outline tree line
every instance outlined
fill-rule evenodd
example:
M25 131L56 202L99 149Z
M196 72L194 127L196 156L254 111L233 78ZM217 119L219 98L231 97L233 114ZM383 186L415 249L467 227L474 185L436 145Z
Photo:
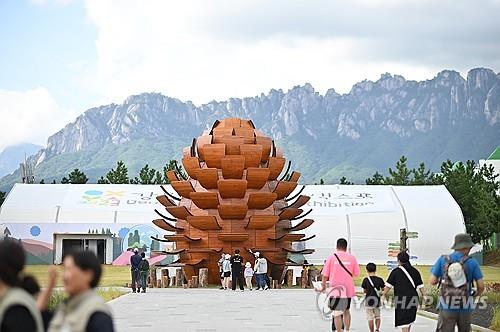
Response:
M368 185L444 185L461 208L465 223L466 229L476 243L481 242L486 250L493 249L489 241L493 234L500 232L500 180L492 165L480 166L470 159L464 163L459 161L454 163L449 160L442 163L439 173L434 173L425 167L425 163L420 163L418 167L410 169L407 164L408 160L404 155L396 162L395 168L389 168L386 176L377 171L369 178L364 181ZM342 176L340 184L354 184Z
M489 240L493 234L500 232L500 182L491 165L484 165L480 168L474 161L460 162L453 162L449 160L442 163L439 174L432 172L421 162L417 168L408 168L408 158L402 156L396 163L395 168L388 168L388 174L384 175L377 171L369 178L364 181L368 185L445 185L462 210L467 231L472 237L475 242L482 242L489 250ZM140 170L138 175L132 178L128 174L128 169L123 161L118 161L116 166L99 179L96 183L103 184L168 184L169 180L166 176L166 171L173 170L179 173L181 177L186 177L184 170L178 164L176 160L170 160L163 168L163 173L151 167L147 164ZM89 180L83 171L75 169L66 176L61 179L61 183L84 184ZM355 184L343 176L338 183L346 185ZM0 206L6 197L5 192L0 192ZM324 180L320 179L319 184L325 184ZM44 183L43 179L39 183Z
M177 160L170 160L163 168L163 172L150 167L147 163L139 172L138 176L133 177L129 177L128 173L128 169L126 165L123 161L118 161L116 167L108 171L106 175L100 177L97 181L98 184L140 184L144 185L155 184L168 184L169 182L166 173L171 170L175 170L182 177L186 176L182 166L179 166ZM61 179L60 183L65 184L86 184L89 180L85 173L79 169L75 169ZM40 182L41 184L45 183L43 178ZM56 184L56 180L53 180L52 184Z

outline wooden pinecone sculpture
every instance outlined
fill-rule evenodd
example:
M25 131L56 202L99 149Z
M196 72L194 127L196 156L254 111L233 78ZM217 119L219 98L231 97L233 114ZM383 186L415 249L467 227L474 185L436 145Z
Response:
M300 173L294 171L289 174L290 161L284 175L280 176L286 163L281 149L275 147L274 141L255 128L251 120L244 120L237 118L229 118L215 122L211 130L207 130L188 147L184 149L182 163L189 177L185 180L178 172L170 171L166 174L179 198L162 188L166 195L156 197L172 217L155 210L163 218L152 221L155 225L174 234L165 236L161 241L175 242L176 248L171 254L178 254L183 267L186 278L197 275L199 268L205 267L209 268L209 283L219 283L220 277L217 263L223 253L233 254L235 249L239 249L245 261L255 262L252 252L260 251L268 261L269 271L274 279L280 279L286 264L291 262L287 257L290 253L305 254L313 253L312 249L292 250L292 242L303 242L311 238L295 232L305 229L314 222L310 219L305 219L300 222L292 222L306 216L311 210L305 212L300 208L309 201L310 197L301 194L303 187L294 197L288 197L296 188Z

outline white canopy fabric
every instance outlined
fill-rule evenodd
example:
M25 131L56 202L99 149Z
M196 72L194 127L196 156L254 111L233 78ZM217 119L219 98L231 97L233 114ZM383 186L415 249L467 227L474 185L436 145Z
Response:
M0 223L137 223L149 223L158 216L154 212L154 208L161 205L156 201L155 196L162 194L160 187L155 185L99 184L16 184L9 193L0 211Z
M309 228L298 232L317 236L306 242L304 246L317 250L312 254L305 257L310 263L322 264L328 255L332 252L339 237L344 237L349 241L351 252L357 256L359 262L364 264L370 262L384 264L395 259L388 255L389 244L399 242L399 229L404 228L411 232L418 232L418 238L409 240L410 253L417 264L432 264L439 255L449 252L455 234L465 231L462 213L458 205L444 186L378 186L356 185L309 185L304 189L303 194L311 196L311 200L303 207L304 211L314 209L307 217L316 220ZM163 193L158 185L111 185L87 184L83 185L61 184L16 184L8 195L0 210L0 224L38 224L43 223L76 224L145 224L151 225L151 220L157 218L153 208L162 207L154 197ZM175 193L169 186L165 186L170 192ZM300 190L297 188L291 197Z
M348 240L351 251L362 265L372 261L377 264L385 264L396 259L388 255L389 244L399 242L400 229L405 228L410 232L418 232L418 238L408 240L410 254L414 257L413 262L419 264L431 264L442 254L449 252L455 234L465 232L465 227L461 210L445 186L405 186L330 185L326 186L307 186L303 193L312 197L308 205L314 210L308 217L315 220L314 224L303 231L307 236L317 235L305 245L316 250L305 258L314 264L322 264L335 247L337 238L343 237ZM325 197L325 195L332 197L328 208L318 203L315 197ZM342 209L337 207L343 205Z

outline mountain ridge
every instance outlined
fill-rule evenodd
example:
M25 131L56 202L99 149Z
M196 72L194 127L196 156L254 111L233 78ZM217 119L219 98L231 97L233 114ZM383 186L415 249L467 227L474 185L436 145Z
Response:
M343 171L357 167L366 170L353 178L359 182L374 169L383 171L395 161L400 153L425 162L436 170L442 160L436 158L478 159L491 151L500 141L500 75L487 68L475 68L468 71L466 79L454 70L441 70L434 78L422 81L407 80L401 75L382 74L377 81L364 80L355 84L348 93L340 94L329 88L322 96L308 83L292 87L287 92L277 88L253 97L237 98L197 105L157 93L144 93L130 96L121 104L110 104L89 109L48 139L46 147L30 159L36 163L38 176L50 176L50 167L44 167L53 159L79 155L67 161L67 167L77 167L87 171L110 169L114 163L103 162L100 168L95 166L99 161L85 154L97 154L108 148L110 157L123 157L110 150L130 147L130 156L125 150L122 154L132 163L131 171L135 171L151 159L158 160L157 154L165 153L163 164L169 159L181 156L179 148L190 144L191 139L217 119L225 117L251 118L257 126L283 146L304 172L304 181L313 182L324 176L331 182L340 174L351 177ZM446 157L432 145L434 140L450 153ZM13 182L11 177L0 180L0 187ZM134 151L141 146L147 151ZM306 155L314 161L303 160ZM75 161L83 157L79 166ZM59 168L54 176L61 176ZM474 148L470 147L471 142L476 142Z

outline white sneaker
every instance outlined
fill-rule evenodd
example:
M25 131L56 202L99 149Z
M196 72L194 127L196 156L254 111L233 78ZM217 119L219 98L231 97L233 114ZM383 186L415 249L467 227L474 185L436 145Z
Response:
M268 290L269 288L267 285L264 289L264 290Z

